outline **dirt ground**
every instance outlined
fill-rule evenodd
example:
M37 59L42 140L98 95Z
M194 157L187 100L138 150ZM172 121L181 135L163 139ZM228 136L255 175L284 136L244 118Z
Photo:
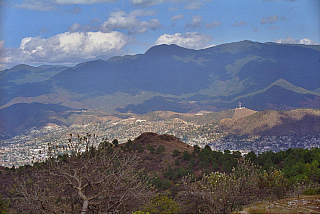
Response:
M267 214L284 213L282 214L297 213L320 213L320 195L306 196L302 195L302 196L290 198L287 198L276 201L270 202L265 202L254 204L243 209L243 211L237 212L234 213L245 213L249 214L254 213Z

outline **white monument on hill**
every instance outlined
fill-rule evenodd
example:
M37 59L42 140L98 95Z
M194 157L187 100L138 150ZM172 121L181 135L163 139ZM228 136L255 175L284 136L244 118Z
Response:
M243 109L246 108L241 106L241 102L239 100L238 105L239 106L235 109Z

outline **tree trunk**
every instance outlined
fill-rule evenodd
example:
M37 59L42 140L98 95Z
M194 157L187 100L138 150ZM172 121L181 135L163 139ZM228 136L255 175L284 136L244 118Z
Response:
M83 202L82 211L81 209L81 214L85 214L87 210L88 206L88 200L84 200Z
M83 205L81 210L81 214L85 214L87 212L88 204L89 202L87 197L83 193L80 189L78 192L78 193L81 199L83 199Z

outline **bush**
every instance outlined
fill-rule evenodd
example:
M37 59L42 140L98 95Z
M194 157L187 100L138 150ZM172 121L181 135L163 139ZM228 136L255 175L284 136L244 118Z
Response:
M169 180L163 180L158 177L157 177L152 180L152 184L156 189L161 190L166 190L170 188L170 184L171 185Z
M156 195L151 201L148 206L143 209L144 212L149 212L154 214L167 213L178 213L179 209L179 208L178 204L166 195L158 194L160 195Z
M116 147L118 147L119 142L117 141L119 140L115 139L112 141L112 144Z
M177 150L174 150L172 155L176 157L176 156L180 155L181 152L180 151L176 149Z
M301 194L306 195L316 195L320 194L320 188L315 188L317 189L311 188L308 189L302 192L304 193Z
M194 152L199 153L200 151L200 147L197 145L195 145L194 148Z
M142 145L140 144L138 144L138 148L137 149L139 153L143 153L144 149Z
M213 163L212 165L212 169L215 173L215 171L219 171L220 167L218 163Z
M190 155L188 151L184 151L183 154L183 159L185 160L189 160L191 156Z
M165 147L162 145L160 145L156 150L156 154L160 154L165 151Z
M2 199L2 195L0 193L0 213L6 213L6 210L9 204L9 203L5 201Z
M152 144L149 149L150 153L153 154L155 153L155 148Z
M175 165L178 166L180 165L180 162L178 158L176 158L175 161Z

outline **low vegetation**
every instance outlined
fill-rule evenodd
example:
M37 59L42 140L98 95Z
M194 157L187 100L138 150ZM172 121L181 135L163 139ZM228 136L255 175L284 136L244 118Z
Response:
M110 142L105 139L93 146L95 136L75 137L71 136L66 147L57 147L49 145L47 161L14 169L1 170L0 178L6 180L6 189L2 191L3 196L0 201L1 212L9 212L80 213L112 212L127 213L223 213L238 212L243 209L249 213L269 213L270 205L274 207L273 213L280 209L276 203L286 198L299 197L315 197L319 196L320 170L320 149L290 149L276 153L271 151L258 154L250 152L243 157L240 152L225 150L224 152L214 151L208 146L202 149L197 146L192 147L185 144L173 136L150 133L144 133L136 139L119 145L117 139Z

